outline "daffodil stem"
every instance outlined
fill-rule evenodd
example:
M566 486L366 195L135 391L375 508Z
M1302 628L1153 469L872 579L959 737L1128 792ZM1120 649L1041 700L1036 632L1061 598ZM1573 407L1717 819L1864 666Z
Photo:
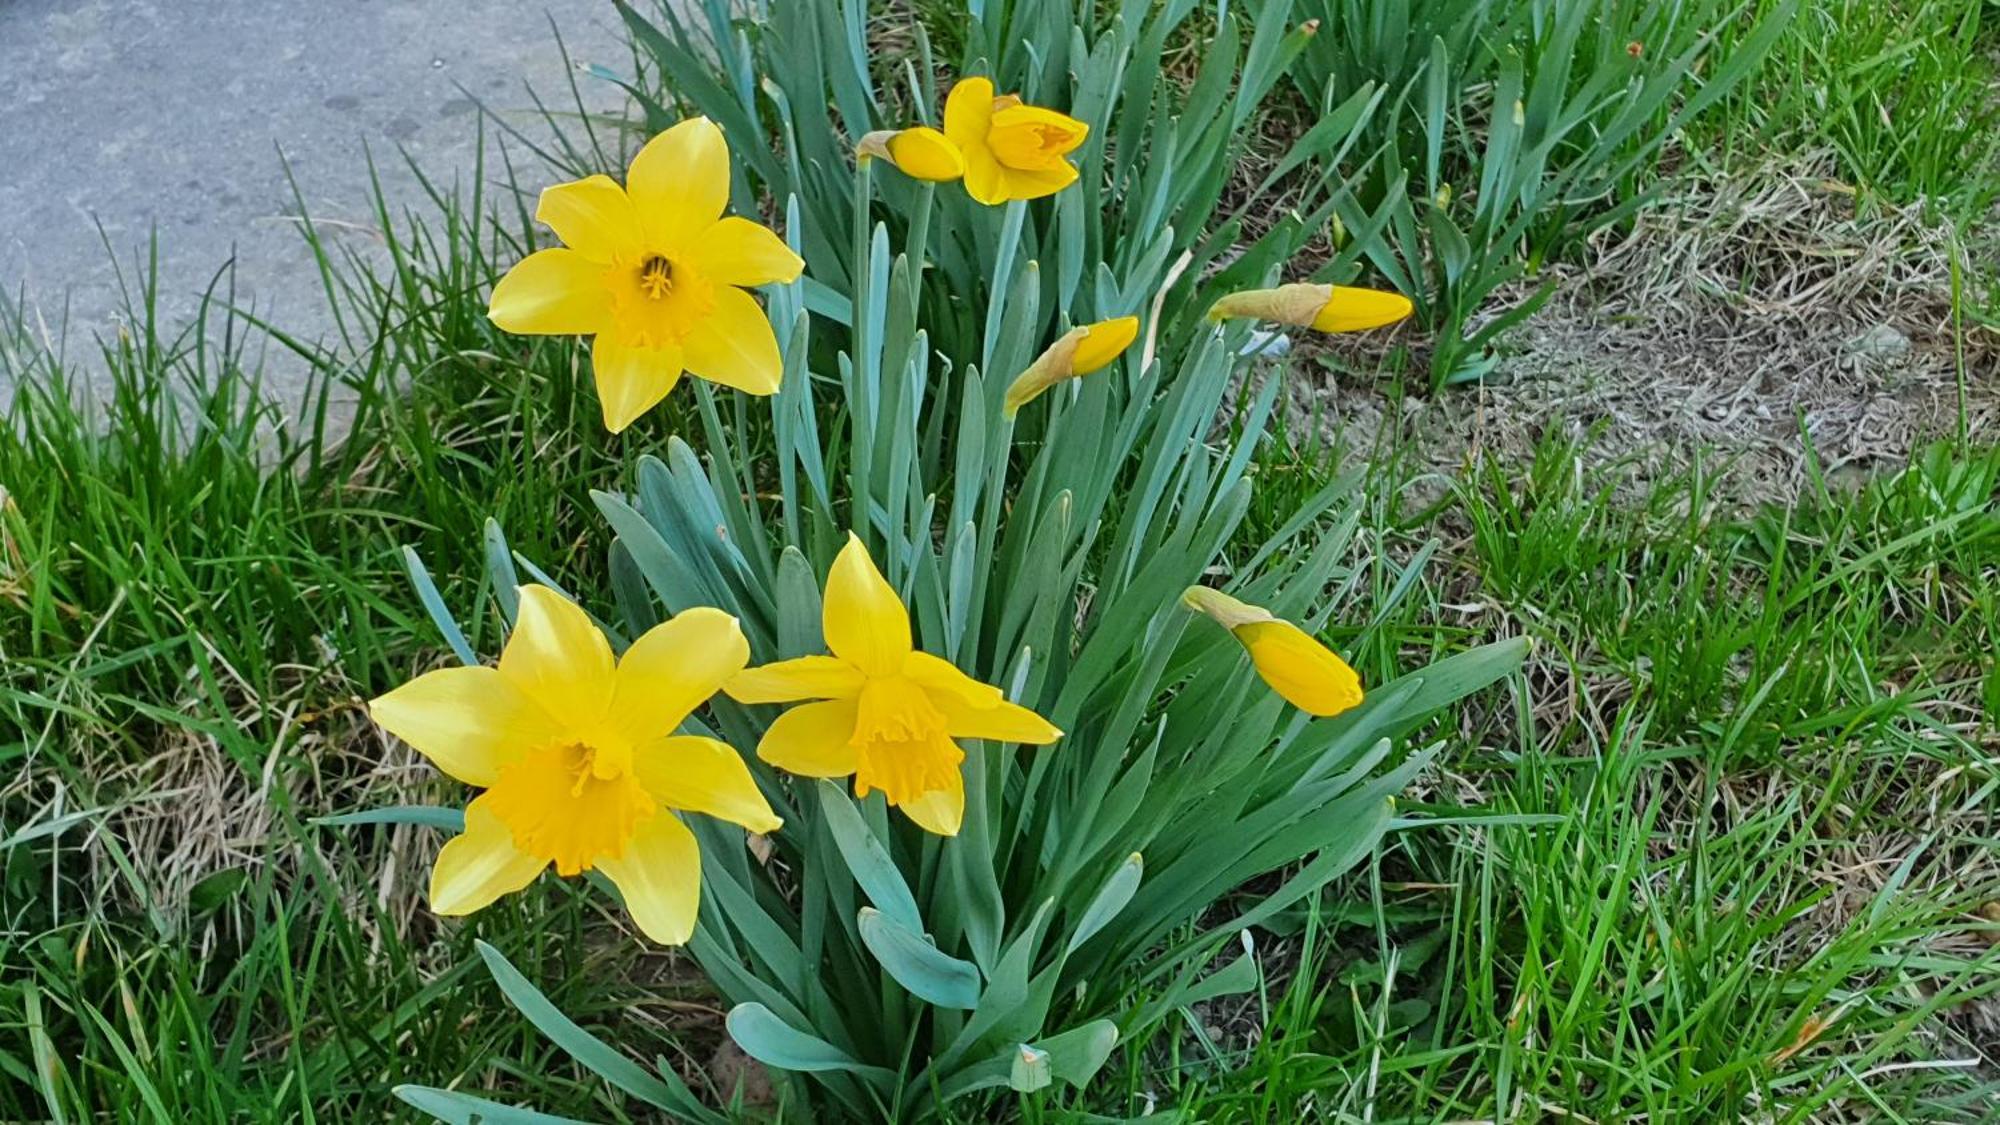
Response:
M920 289L922 274L928 259L928 234L936 190L936 183L924 180L917 187L918 198L914 215L911 221L906 251L911 261L911 280L914 289Z
M980 369L990 375L999 335L1005 316L1008 292L1025 217L1026 201L1016 199L1007 204L999 242L995 251L995 266L991 282Z
M1012 445L1013 419L1004 417L997 423L985 484L985 509L979 523L978 544L973 571L974 587L971 605L983 606L995 549L995 538L1005 500L1004 493ZM965 659L976 660L984 620L976 614L969 619L963 648Z
M872 198L872 159L857 160L853 198L851 258L849 264L850 290L857 300L865 288L868 255L869 221ZM858 316L854 319L857 326L860 322Z

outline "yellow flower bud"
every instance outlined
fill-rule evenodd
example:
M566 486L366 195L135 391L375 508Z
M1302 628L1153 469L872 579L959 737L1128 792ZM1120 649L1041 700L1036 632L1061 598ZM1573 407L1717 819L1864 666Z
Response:
M1108 365L1127 349L1137 337L1139 321L1134 315L1080 326L1071 330L1044 351L1008 388L1003 405L1004 413L1011 418L1022 407L1059 382L1093 373Z
M1296 625L1273 616L1269 611L1205 586L1192 586L1183 594L1183 603L1227 628L1249 654L1259 676L1285 700L1318 717L1335 716L1361 703L1365 697L1358 675L1345 661Z
M1253 318L1329 332L1359 331L1395 323L1410 315L1414 307L1408 298L1396 293L1362 288L1309 283L1291 283L1272 289L1248 290L1226 295L1214 303L1208 313L1208 319Z
M961 151L939 130L924 125L900 130L873 131L864 135L857 146L857 157L885 159L911 178L936 182L955 181L964 175L965 163Z

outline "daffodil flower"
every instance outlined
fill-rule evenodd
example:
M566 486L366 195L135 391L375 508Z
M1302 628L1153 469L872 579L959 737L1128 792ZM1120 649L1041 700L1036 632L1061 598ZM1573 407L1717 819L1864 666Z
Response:
M730 192L730 156L721 130L701 116L670 127L643 147L628 168L625 187L602 174L548 188L541 195L535 218L554 230L565 246L537 251L515 265L493 289L488 315L501 329L520 334L595 335L592 358L605 427L616 434L670 393L683 372L756 395L772 394L779 388L783 362L772 326L746 287L798 280L804 264L774 232L748 218L723 216Z
M961 79L948 93L943 131L965 158L964 187L975 200L988 205L1050 196L1075 182L1079 172L1065 157L1083 144L1089 132L1087 124L1056 111L1024 104L1016 95L995 96L991 81L982 77Z
M1345 661L1293 623L1276 618L1269 611L1205 586L1192 586L1185 591L1182 603L1223 625L1248 652L1259 676L1285 700L1318 717L1335 716L1360 704L1365 699L1358 675Z
M544 586L522 587L518 620L496 667L468 666L434 670L371 702L374 720L456 779L484 790L465 809L465 830L441 849L430 880L431 909L442 915L467 915L525 886L552 864L561 876L599 869L617 886L641 932L658 943L681 944L694 932L701 868L696 839L677 813L702 813L766 834L781 826L736 750L714 739L673 733L686 717L748 663L748 647L735 618L714 608L693 608L650 630L616 660L603 634L575 604Z
M863 136L857 146L857 157L886 160L905 174L916 179L935 182L946 182L959 179L965 174L965 159L957 146L941 131L927 126L918 126L899 130L872 131Z
M798 776L824 778L853 776L857 797L879 789L888 801L929 832L954 836L961 825L965 796L958 738L1041 745L1056 741L1062 733L1033 711L1006 701L998 688L975 681L944 659L914 649L909 615L859 539L851 535L827 576L822 625L831 655L805 656L748 669L727 682L724 691L742 703L785 703L814 699L781 713L760 741L757 752L764 761Z
M1272 321L1332 333L1360 331L1388 325L1408 317L1414 309L1411 301L1400 294L1364 288L1294 282L1271 289L1249 290L1228 294L1214 303L1208 312L1209 319L1250 318Z
M1005 394L1003 410L1011 418L1025 405L1059 382L1093 373L1107 366L1128 348L1137 337L1139 322L1137 317L1127 316L1076 327L1057 340L1014 380Z

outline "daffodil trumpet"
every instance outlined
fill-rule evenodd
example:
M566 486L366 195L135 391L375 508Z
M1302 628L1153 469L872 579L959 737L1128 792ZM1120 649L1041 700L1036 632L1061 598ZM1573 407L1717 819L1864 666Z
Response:
M605 427L620 433L670 392L684 372L759 396L777 392L784 367L774 330L748 288L799 279L804 263L775 233L749 218L723 216L730 194L730 157L721 129L704 117L684 120L649 141L631 161L624 186L602 174L544 189L535 217L553 230L564 246L537 251L518 263L493 287L488 316L501 329L523 335L593 335L592 362Z
M1240 291L1222 297L1210 307L1207 315L1212 322L1232 318L1257 319L1333 333L1362 331L1395 323L1409 316L1414 308L1410 299L1394 292L1314 283L1291 283L1274 288Z
M999 688L976 681L945 660L914 648L909 614L857 536L850 535L828 574L823 601L823 634L831 655L806 656L750 668L728 680L723 689L741 704L798 703L778 716L759 742L757 753L763 761L802 778L852 777L859 798L879 790L889 803L932 834L956 835L962 822L965 799L961 738L1038 745L1054 742L1062 733L1032 710L1007 701Z
M1137 339L1139 321L1137 317L1127 316L1074 327L1048 348L1014 380L1005 393L1002 412L1011 419L1026 404L1061 382L1093 373L1109 365Z
M578 606L545 586L522 587L517 622L496 667L464 666L434 670L372 701L374 721L459 781L483 790L465 809L464 831L445 844L434 865L429 890L432 909L440 915L466 915L526 886L551 865L564 876L599 870L616 886L638 928L656 943L682 945L693 933L699 902L701 853L681 814L710 815L764 835L782 824L758 789L741 755L716 739L674 733L684 720L748 663L748 646L735 618L715 608L692 608L649 630L616 659L601 631Z
M1317 717L1335 716L1360 704L1365 696L1357 673L1336 654L1293 623L1277 618L1266 609L1205 586L1191 586L1183 593L1182 603L1225 627L1247 651L1260 678L1285 700Z

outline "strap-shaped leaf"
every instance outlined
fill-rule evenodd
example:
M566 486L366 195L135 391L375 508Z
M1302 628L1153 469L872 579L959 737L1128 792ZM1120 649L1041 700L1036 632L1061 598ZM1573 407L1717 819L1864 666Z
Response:
M761 1003L747 1002L733 1007L726 1018L726 1026L733 1040L750 1056L767 1065L786 1070L810 1072L842 1071L877 1080L891 1080L895 1075L886 1069L861 1063L831 1043L786 1024Z
M881 842L868 827L852 800L836 784L823 780L817 784L822 814L848 869L876 909L913 931L922 932L924 928L918 907L900 871Z
M821 633L822 605L818 584L811 565L802 552L795 547L787 546L778 563L775 600L779 659L790 659L823 651Z
M970 963L946 954L922 936L899 924L878 910L865 907L859 911L857 926L862 940L893 979L914 995L936 1006L962 1010L971 1010L978 1001L981 981L977 968Z
M440 1121L455 1125L583 1125L578 1119L556 1116L519 1108L453 1091L418 1085L402 1085L394 1088L393 1093L400 1100Z
M1187 1006L1226 996L1247 993L1255 988L1261 978L1261 969L1253 957L1247 951L1219 970L1170 999L1173 1006Z
M463 810L439 806L411 805L368 809L314 818L311 823L324 826L385 825L409 824L435 828L455 833L462 832L464 827Z
M1065 956L1075 951L1117 916L1131 900L1139 885L1143 872L1143 857L1135 851L1118 866L1083 913L1065 946Z
M477 665L479 661L459 625L446 606L441 595L414 547L406 546L401 551L409 577L423 606L442 636L462 663L468 665Z

